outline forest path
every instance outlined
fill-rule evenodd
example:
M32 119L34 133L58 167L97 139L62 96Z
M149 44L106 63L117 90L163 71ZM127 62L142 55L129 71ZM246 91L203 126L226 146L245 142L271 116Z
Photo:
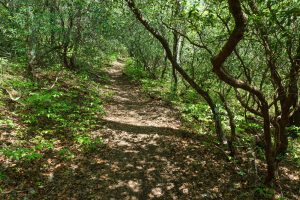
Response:
M108 69L108 73L111 79L111 84L107 88L108 92L112 92L112 97L106 105L107 116L104 119L108 121L126 124L136 126L144 126L163 127L168 128L179 129L181 125L180 121L178 120L177 113L163 105L161 101L151 99L146 97L145 94L142 94L139 87L135 84L131 82L123 73L124 63L116 61L112 63L112 67ZM137 136L143 136L139 134ZM141 132L142 135L142 129Z
M109 69L108 67L108 73L111 79L111 84L107 85L106 92L113 93L112 98L105 103L105 109L107 113L103 120L105 132L102 136L107 146L104 160L109 161L109 168L104 176L106 180L106 187L101 188L105 191L105 199L217 199L222 198L221 190L222 184L219 180L223 177L228 180L229 174L223 172L223 161L216 162L213 158L216 157L211 150L200 144L200 142L189 137L187 132L181 129L181 124L177 113L169 107L165 106L162 101L151 99L141 92L139 86L131 82L123 73L124 64L116 60Z
M213 144L215 137L208 134L196 135L183 130L179 118L179 114L173 109L162 101L153 99L144 94L139 86L133 83L123 73L124 63L116 61L106 68L110 80L107 84L99 83L105 98L104 104L107 115L99 120L99 125L90 133L92 137L102 137L105 144L88 151L84 151L76 145L70 144L70 150L77 155L70 159L65 159L58 157L49 157L36 163L33 168L25 166L23 178L24 182L30 185L38 183L43 179L43 184L36 194L29 190L35 200L139 200L157 199L168 200L196 200L201 199L206 200L213 199L217 200L240 199L248 200L256 199L251 194L255 179L251 162L246 159L240 163L228 162L224 153ZM296 181L289 181L285 190L299 190ZM288 199L299 199L297 195Z

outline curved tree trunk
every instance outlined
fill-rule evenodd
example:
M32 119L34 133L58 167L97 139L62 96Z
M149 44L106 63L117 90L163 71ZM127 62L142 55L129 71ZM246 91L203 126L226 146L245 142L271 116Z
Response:
M259 101L261 105L261 111L260 115L264 118L264 134L265 150L265 154L267 165L267 174L265 180L265 184L269 186L273 184L275 179L275 163L270 125L270 121L269 108L267 101L265 97L261 91L255 87L241 80L235 78L226 72L223 68L223 64L227 59L234 51L238 44L242 39L244 35L246 28L247 19L242 9L240 0L228 0L229 10L233 17L235 22L235 26L228 39L219 53L214 57L212 59L213 70L218 77L223 81L235 88L240 88L256 96Z

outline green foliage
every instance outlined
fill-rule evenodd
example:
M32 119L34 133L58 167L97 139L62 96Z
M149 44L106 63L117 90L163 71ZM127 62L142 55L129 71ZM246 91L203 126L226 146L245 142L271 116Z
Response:
M75 158L75 154L71 152L71 150L66 147L62 149L61 148L58 152L58 155L65 159L66 160L73 160L71 159Z
M167 97L165 91L166 93L165 89L167 88L165 83L164 83L160 80L156 80L148 78L145 78L140 80L141 85L143 93L147 93L154 97L160 97L164 98L164 100L168 101Z
M292 134L292 137L297 138L299 138L300 136L300 127L293 125L289 127L288 126L287 131Z
M192 121L196 119L198 121L206 122L211 123L212 121L211 119L207 117L209 114L209 108L206 104L202 103L197 103L199 104L185 104L182 111L184 115L184 116L188 121Z
M115 53L111 53L107 55L106 54L106 59L108 63L110 63L118 59L119 55L118 53L114 52Z
M300 166L300 139L299 134L295 137L296 138L292 140L293 142L292 141L290 145L289 146L288 151L287 155L288 154L290 159L294 161L297 165L299 168ZM292 130L295 130L293 127ZM299 130L297 127L296 130ZM298 131L297 133L299 133Z
M56 141L55 139L51 139L47 140L44 138L40 136L36 136L36 137L32 139L32 143L36 146L34 146L34 149L38 151L47 150L53 150L55 146Z
M199 101L199 95L194 91L196 90L188 89L184 91L182 95L182 99L183 98L185 102L190 103L194 103L198 101Z
M169 51L164 51L156 37L152 36L141 24L128 13L125 6L117 1L99 1L67 0L59 1L16 0L3 2L0 6L0 54L1 86L16 90L21 93L21 99L16 102L9 99L4 89L0 93L0 111L11 116L0 117L0 125L5 131L15 133L21 140L10 146L3 146L0 151L5 156L17 160L32 160L42 158L44 151L55 151L58 141L73 143L85 150L94 150L102 144L101 138L93 138L89 133L98 126L98 118L104 114L101 98L111 99L113 93L101 94L98 87L108 78L100 73L101 64L116 60L118 56L129 55L133 58L127 60L124 73L131 79L141 84L142 90L152 98L157 97L178 107L185 121L205 134L214 131L210 108L196 91L177 73L178 85L175 84L171 66L165 57ZM230 77L240 79L260 91L251 94L247 91L230 89L212 72L211 57L220 51L234 29L235 21L226 1L170 1L146 1L136 0L136 5L149 23L166 41L162 46L169 46L173 57L172 62L177 60L183 71L200 87L207 92L219 109L223 127L226 133L230 133L227 114L220 105L218 94L225 92L235 117L238 147L257 149L259 158L263 159L263 148L253 147L253 136L263 135L261 114L251 116L253 120L244 119L251 109L246 112L243 107L249 107L260 113L265 101L269 104L269 115L272 120L287 108L280 101L280 97L298 94L288 87L299 84L291 72L296 69L299 47L299 1L294 0L270 1L256 1L257 11L253 11L247 2L242 2L242 11L247 12L248 22L242 39L222 66L223 70ZM292 126L287 129L290 137L288 155L296 163L300 164L300 128ZM57 152L62 158L71 159L76 156L66 147ZM271 133L271 145L271 152L276 152L277 137ZM267 196L271 192L264 188L257 188L257 192ZM236 100L236 92L240 93L241 101ZM264 101L256 97L258 93L263 95ZM186 36L181 44L179 34ZM239 176L245 176L244 171L238 171ZM270 68L275 69L276 73L270 73Z
M40 136L38 136L29 141L31 144L31 148L27 147L15 146L17 147L11 146L0 148L0 153L7 157L12 159L15 160L21 160L30 161L42 158L43 157L43 153L41 153L45 150L53 150L55 146L55 140L53 139L47 140Z
M259 198L266 199L271 199L275 194L275 190L272 188L261 186L263 187L257 187L255 190L256 197L257 195Z
M102 104L100 98L91 92L87 91L83 91L76 89L72 89L67 92L63 90L52 89L50 90L41 90L33 93L25 99L23 101L25 107L20 108L20 113L25 123L32 126L46 130L53 129L63 131L77 131L84 130L93 124L95 124L97 115L103 115L103 109Z
M0 153L7 157L8 157L14 160L20 160L22 159L30 161L33 160L42 158L42 154L38 153L35 149L30 148L26 148L19 147L15 148L12 148L14 149L8 148L4 148L0 149Z
M93 138L91 136L87 135L79 135L75 136L75 139L78 144L85 150L94 150L98 147L103 144L103 142L102 138L99 137Z
M5 84L9 85L8 86L13 88L19 91L29 90L28 89L28 88L33 89L37 89L36 85L37 84L28 79L20 79L16 77L13 77L15 78L6 81Z
M235 116L236 128L237 132L241 134L246 134L250 133L256 135L254 134L261 133L263 126L262 128L262 124L255 122L247 120L245 118L241 113L237 113Z
M124 72L129 78L135 81L139 81L145 78L149 77L148 73L140 66L133 60L132 59L128 59L126 62Z
M16 75L12 75L12 67L7 68L8 73L5 78L4 82L7 87L20 91L22 95L17 106L12 107L13 115L8 117L0 118L0 123L2 128L8 129L14 133L20 129L16 135L16 143L12 145L0 147L0 154L15 161L30 161L39 159L43 157L47 151L53 151L57 146L57 141L67 139L71 142L79 143L76 139L73 141L75 135L82 133L88 133L98 124L98 120L104 113L104 109L102 105L102 97L97 84L91 80L88 71L81 71L75 74L70 71L63 71L63 79L53 83L51 76L59 74L57 70L61 71L61 67L55 66L49 70L45 70L36 74L39 80L35 82L24 78L20 71L15 71ZM56 153L66 159L72 159L76 156L71 151L64 149ZM89 144L84 143L81 145L91 149L98 147L101 142L101 138L97 138ZM6 103L1 101L4 105L3 108L6 108ZM89 84L89 88L85 87Z
M0 67L3 68L7 66L8 64L9 66L9 61L5 58L0 57Z
M52 124L56 123L61 124L67 123L66 122L64 117L67 113L71 113L73 108L66 101L61 99L63 93L56 90L47 90L33 93L27 98L22 102L26 104L26 107L23 112L23 116L24 122L31 125Z
M237 174L240 176L245 176L247 174L243 171L237 171Z
M0 181L2 181L6 179L7 179L7 175L4 173L0 171Z
M14 121L8 118L4 119L0 119L0 127L5 127L9 129L13 129L15 126L15 125Z

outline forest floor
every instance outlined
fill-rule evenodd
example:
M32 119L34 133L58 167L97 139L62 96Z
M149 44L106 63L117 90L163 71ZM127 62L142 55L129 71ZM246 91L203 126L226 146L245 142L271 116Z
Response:
M222 150L214 145L212 136L206 135L196 135L184 129L181 123L179 113L164 102L158 99L154 99L141 92L139 85L131 82L123 72L124 64L120 61L115 61L107 70L110 79L102 93L111 94L111 97L106 99L105 104L106 115L99 122L102 128L93 131L93 135L101 136L104 142L102 146L91 152L85 152L77 151L74 159L64 160L49 156L29 165L25 163L22 170L15 173L6 169L7 173L11 173L11 185L15 186L14 191L3 191L2 198L7 199L39 199L43 200L66 199L80 200L97 199L101 200L168 199L253 199L252 193L258 185L255 185L255 175L253 165L248 159L233 161L229 161ZM299 175L297 171L286 168L282 175L282 187L285 195L289 199L299 199Z

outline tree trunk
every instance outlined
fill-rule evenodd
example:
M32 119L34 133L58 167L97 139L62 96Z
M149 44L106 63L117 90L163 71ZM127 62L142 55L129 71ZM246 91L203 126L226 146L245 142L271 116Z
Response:
M68 46L65 44L63 47L62 57L62 61L64 66L65 67L69 69L70 69L69 61L68 54Z
M262 111L264 122L263 126L264 134L264 138L265 146L264 144L265 155L267 166L267 174L265 178L265 185L268 186L273 186L273 184L275 181L275 173L276 169L275 160L275 156L273 150L272 138L270 124L271 126L270 120L268 104L265 101L262 105Z
M35 63L35 50L34 48L30 48L28 54L28 62L26 70L27 77L32 80L33 80L33 71Z
M166 56L165 55L163 68L160 78L162 80L163 80L165 75L168 64L167 60L168 62L168 60Z
M221 118L220 116L219 109L212 100L211 98L211 101L212 105L210 105L211 110L213 114L213 118L215 125L215 129L217 130L215 130L218 137L219 142L223 144L227 143L226 142L226 140L222 127Z
M240 88L256 96L259 101L261 105L261 114L264 120L264 132L265 150L265 154L267 165L267 175L265 179L265 184L269 186L273 184L275 179L275 163L270 126L269 106L262 92L254 86L251 85L241 80L234 78L223 69L223 65L226 60L234 51L238 44L242 39L244 35L246 28L247 18L243 12L240 0L228 0L229 9L233 17L235 22L235 26L228 39L219 53L213 58L212 57L213 70L218 77L225 82L235 88Z
M180 64L180 54L181 38L179 34L176 33L178 32L173 32L173 58L176 62ZM172 75L173 79L172 92L175 94L177 92L178 82L178 78L176 72L176 70L173 66L172 69Z
M226 100L224 95L220 93L219 92L219 96L221 100L223 103L225 110L226 110L229 121L230 129L230 139L228 141L228 146L230 153L231 156L235 156L236 154L235 141L236 143L236 127L234 119L234 115L229 106Z
M29 21L28 28L28 35L27 42L28 50L27 54L28 58L28 62L26 70L27 77L32 80L33 78L33 72L34 66L36 62L36 37L35 39L36 33L34 21L34 15L32 6L29 6L28 9L28 23Z

